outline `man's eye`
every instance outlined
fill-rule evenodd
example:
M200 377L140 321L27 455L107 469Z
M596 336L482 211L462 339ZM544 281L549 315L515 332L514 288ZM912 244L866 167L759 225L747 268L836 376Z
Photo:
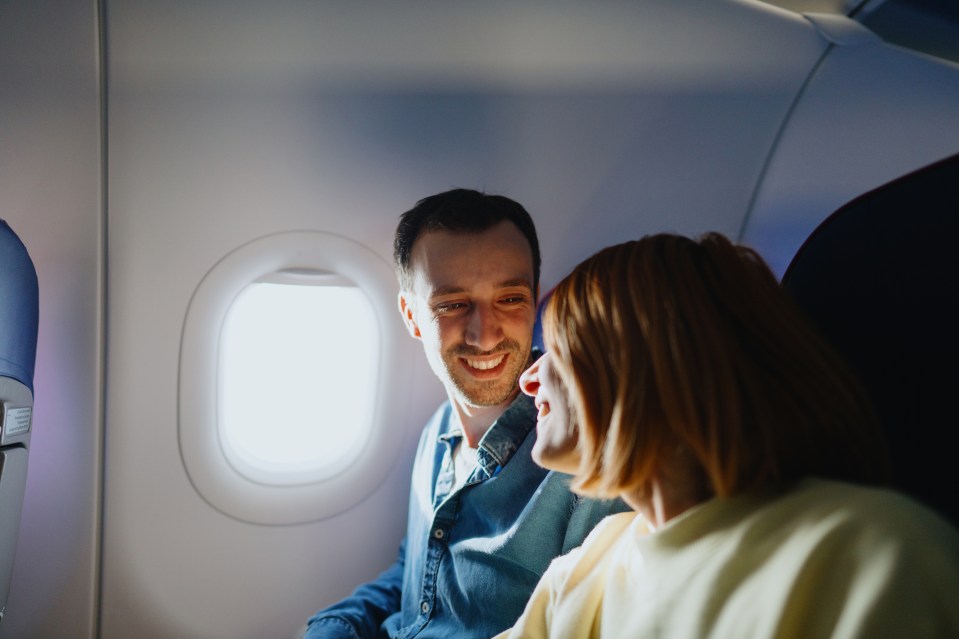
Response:
M434 309L437 314L446 314L464 308L467 304L460 302L451 302L436 305Z
M511 296L501 299L502 303L509 304L520 304L525 302L527 298L521 295L517 295L515 296Z

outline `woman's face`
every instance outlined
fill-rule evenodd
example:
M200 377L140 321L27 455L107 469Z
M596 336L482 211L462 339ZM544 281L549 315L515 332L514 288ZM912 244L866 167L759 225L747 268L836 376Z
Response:
M532 457L537 464L549 469L572 474L577 470L580 458L576 447L577 441L577 428L570 406L570 399L557 371L549 353L542 356L521 375L519 384L522 392L534 398L538 410L537 423L537 439L532 450Z

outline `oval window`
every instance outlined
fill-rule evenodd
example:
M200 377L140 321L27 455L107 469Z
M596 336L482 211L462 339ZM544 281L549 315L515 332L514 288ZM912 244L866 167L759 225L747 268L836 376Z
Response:
M373 407L366 395L376 382L376 355L379 345L375 310L367 297L355 284L333 273L301 269L275 272L247 286L235 299L224 320L219 349L218 430L221 444L230 463L243 475L260 482L276 485L306 483L329 478L354 461L371 433Z
M395 316L396 282L389 262L353 240L321 232L300 231L275 234L254 240L225 256L201 279L186 312L181 343L178 405L180 450L186 472L197 492L214 508L234 518L260 524L292 525L330 517L353 506L380 486L396 461L396 428L387 420L406 409L409 392L407 375L394 375L386 382L385 372L400 371L411 356L412 342Z

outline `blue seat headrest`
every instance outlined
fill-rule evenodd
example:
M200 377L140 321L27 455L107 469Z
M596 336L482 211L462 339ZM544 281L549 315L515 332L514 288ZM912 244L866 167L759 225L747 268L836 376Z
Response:
M5 221L0 220L0 376L12 378L24 384L32 393L36 353L39 312L37 275L32 261L23 243Z

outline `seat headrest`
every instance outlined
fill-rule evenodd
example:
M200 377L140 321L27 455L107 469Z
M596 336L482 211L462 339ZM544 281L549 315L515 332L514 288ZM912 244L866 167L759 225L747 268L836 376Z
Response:
M783 284L864 381L887 431L896 485L959 523L959 499L955 497L954 455L947 445L959 424L954 394L959 383L959 161L958 154L896 180L855 199L826 219L802 245L783 277Z
M35 268L22 242L5 221L0 220L0 376L10 377L25 385L32 394L38 330L38 283Z

